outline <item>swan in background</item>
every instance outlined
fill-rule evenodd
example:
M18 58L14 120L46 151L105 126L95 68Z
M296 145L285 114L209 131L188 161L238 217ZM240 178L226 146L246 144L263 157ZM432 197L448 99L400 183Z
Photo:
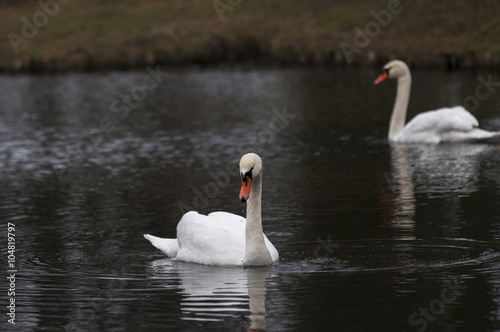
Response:
M193 211L187 212L181 219L177 226L177 239L164 239L147 234L143 236L166 255L178 260L210 265L242 265L257 266L268 265L278 260L279 256L278 252L272 243L267 238L263 232L262 226L261 207L262 175L263 170L261 157L254 153L247 153L240 159L240 171L242 183L240 194L240 200L247 203L246 219L237 215L225 212L214 212L206 216Z
M375 81L376 85L388 78L396 78L398 82L397 89L397 94L391 119L388 137L390 141L394 142L409 143L429 143L452 142L459 142L483 140L498 136L500 132L491 132L477 128L479 123L475 117L461 106L457 106L449 108L443 108L418 114L405 127L406 116L411 87L411 76L409 68L403 61L397 60L393 60L384 65L382 72Z

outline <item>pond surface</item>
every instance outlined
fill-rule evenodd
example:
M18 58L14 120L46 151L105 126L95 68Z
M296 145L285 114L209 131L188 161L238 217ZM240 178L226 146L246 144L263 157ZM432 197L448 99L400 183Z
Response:
M216 69L167 72L157 68L131 73L70 74L43 76L0 76L0 206L2 239L6 248L8 222L15 228L15 265L7 266L7 250L3 249L4 279L15 269L15 326L7 322L9 301L4 286L2 330L25 331L246 331L251 330L288 331L490 331L500 330L500 144L389 145L386 136L395 93L395 81L373 86L377 72L366 70L301 69ZM254 268L203 266L169 260L142 237L144 233L176 238L176 225L185 211L194 210L204 213L221 210L244 215L246 206L238 200L239 182L236 166L242 154L251 151L261 154L264 165L263 200L263 229L280 253L280 261L270 267ZM414 72L409 117L421 111L465 103L488 73ZM500 129L500 93L495 91L471 106L483 129Z

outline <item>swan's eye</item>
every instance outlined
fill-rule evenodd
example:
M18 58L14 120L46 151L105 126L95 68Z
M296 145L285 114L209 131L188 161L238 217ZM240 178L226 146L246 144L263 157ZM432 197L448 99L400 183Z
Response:
M251 179L252 181L253 179L252 174L253 168L253 166L248 172L244 173L241 174L243 182L244 180L245 182L247 177Z
M252 174L253 168L253 166L246 174L246 176L253 180Z

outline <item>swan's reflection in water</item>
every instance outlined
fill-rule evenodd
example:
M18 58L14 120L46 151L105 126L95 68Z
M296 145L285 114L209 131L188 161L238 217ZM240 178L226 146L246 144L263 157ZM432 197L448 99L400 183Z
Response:
M416 185L415 190L416 193L425 193L432 197L454 197L467 196L476 191L477 187L479 163L482 156L498 148L496 145L479 144L464 144L419 145L403 147L411 157L415 172L413 177Z
M483 160L490 160L491 154L498 153L499 146L495 144L491 145L483 144L445 144L433 145L429 144L411 145L392 143L390 147L391 159L391 170L385 177L389 185L390 194L385 199L384 205L388 207L389 220L386 220L392 229L391 236L396 241L393 248L399 265L410 271L421 266L419 253L424 247L431 248L435 245L430 238L423 238L418 234L425 234L424 229L432 229L436 232L431 236L436 239L441 247L450 246L444 253L453 252L453 247L461 245L461 229L468 224L468 220L464 220L463 211L464 198L469 196L483 187L481 173ZM436 257L438 264L446 264L448 259ZM417 238L423 247L415 246ZM418 208L425 212L417 215ZM436 253L440 251L435 247Z
M266 331L266 280L270 277L271 266L246 268L227 266L211 266L174 261L169 259L160 259L152 262L150 266L150 277L153 285L179 290L181 295L180 308L182 312L181 319L186 320L213 321L220 321L237 318L239 331L247 328L252 331Z
M410 162L408 152L403 144L391 144L391 164L392 170L389 180L390 187L393 205L393 227L404 232L400 239L405 240L411 240L415 239L413 232L415 225L415 192L412 178L413 168Z
M406 234L399 239L415 239L414 231L415 225L416 196L423 195L428 199L443 198L446 205L447 219L451 222L456 219L461 209L460 198L465 197L478 190L480 158L490 153L497 153L498 145L478 144L430 144L408 145L393 143L390 145L391 157L391 172L385 176L390 188L392 204L392 226Z

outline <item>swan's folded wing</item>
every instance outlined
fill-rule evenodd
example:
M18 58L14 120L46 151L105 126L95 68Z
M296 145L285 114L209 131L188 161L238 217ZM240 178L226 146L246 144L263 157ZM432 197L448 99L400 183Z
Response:
M220 222L245 222L246 220L244 217L234 214L228 212L220 211L216 211L218 212L213 212L209 214L208 213L208 217Z
M229 213L216 213L217 216L224 214L224 218L220 219L212 216L201 215L196 212L188 212L182 218L177 227L177 235L180 249L176 258L183 261L212 265L241 265L245 250L245 222L235 222L232 218Z
M461 106L457 106L452 108L445 108L434 111L441 115L442 121L440 128L442 132L453 131L457 131L468 132L478 127L479 123L475 117Z
M413 133L433 133L440 134L453 131L468 132L479 126L476 118L461 106L457 106L450 108L442 108L437 110L421 113L414 117L406 126L405 131Z

